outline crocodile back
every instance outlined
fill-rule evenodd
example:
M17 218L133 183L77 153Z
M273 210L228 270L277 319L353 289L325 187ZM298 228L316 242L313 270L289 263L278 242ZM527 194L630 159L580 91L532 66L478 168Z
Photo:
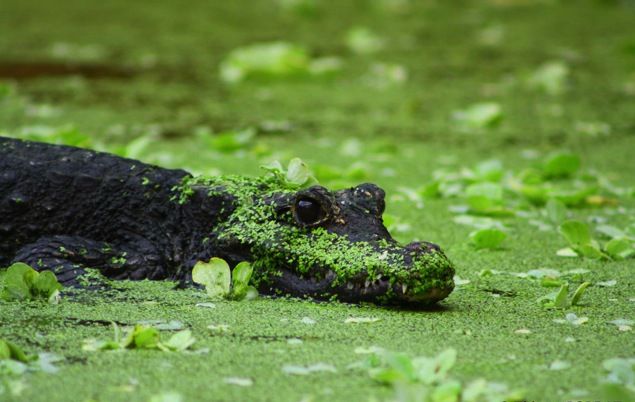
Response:
M170 170L105 153L72 147L40 143L0 137L0 264L7 263L18 248L43 236L60 235L75 235L108 242L134 242L137 238L169 244L170 236L178 222L178 204L172 200L175 195L174 188L189 174L182 170Z

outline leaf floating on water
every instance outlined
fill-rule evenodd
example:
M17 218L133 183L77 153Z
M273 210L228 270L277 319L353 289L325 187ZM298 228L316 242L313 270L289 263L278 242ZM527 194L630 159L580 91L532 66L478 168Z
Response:
M476 131L495 128L503 119L503 113L500 104L492 102L475 103L466 109L455 111L452 116L462 130L471 131Z
M38 272L25 263L15 263L6 269L6 271L3 276L3 286L0 294L0 298L9 301L46 300L53 304L57 303L59 299L59 292L62 288L53 272L49 271Z
M557 323L563 324L568 323L572 325L577 326L581 325L589 321L589 317L579 317L574 313L569 313L565 315L565 319L554 319L553 321Z
M543 167L544 174L549 178L564 178L569 177L576 173L580 167L581 163L580 157L578 155L568 152L559 152L549 156L545 161Z
M184 324L182 322L175 320L166 321L160 320L145 320L137 322L137 324L147 326L152 326L159 330L180 330L184 328Z
M549 370L557 371L567 369L571 367L571 363L564 361L560 360L556 360L549 365Z
M179 393L175 392L163 392L165 393L157 394L152 396L149 401L152 402L184 402L184 398Z
M212 257L208 263L201 261L197 262L192 271L192 278L194 282L205 286L207 294L213 298L222 298L228 296L230 292L231 280L231 274L229 266L225 261L216 257Z
M311 325L316 324L316 321L313 319L309 317L304 317L299 321L304 324Z
M207 326L207 328L211 331L217 333L224 333L229 331L230 326L226 324L212 324Z
M346 45L354 52L360 54L370 54L375 53L383 49L385 44L385 40L366 27L354 27L347 32L346 39Z
M506 233L498 229L492 228L487 229L483 229L471 232L469 236L471 244L477 249L494 249L499 248L503 241L506 239L507 235Z
M578 255L572 248L568 247L560 249L556 252L557 257L558 256L563 257L578 257Z
M249 281L251 277L253 270L252 266L247 262L242 262L237 264L231 274L232 280L232 284L231 295L233 299L241 300L246 297L249 289Z
M355 323L371 323L375 322L380 321L380 318L374 317L350 317L346 319L345 319L344 323L348 324Z
M632 329L633 324L635 324L635 322L631 320L621 318L619 319L613 320L608 323L615 325L616 327L617 325L618 330L624 332L631 331Z
M252 386L254 382L251 378L243 377L225 377L223 380L224 383L243 387L247 387Z
M216 306L214 303L208 302L204 302L200 303L196 303L195 307L208 308L216 308Z
M336 373L337 371L336 367L330 364L324 363L317 363L310 365L306 366L292 365L284 365L282 369L283 372L290 375L308 375L317 372L327 372Z
M528 83L530 87L543 91L549 95L555 96L563 93L566 89L566 81L570 73L570 70L567 64L559 60L550 61L537 68L529 78Z
M163 350L172 351L183 351L191 347L196 341L192 334L190 330L184 330L176 333L169 339L165 342L159 343L159 348Z
M453 278L454 282L456 286L462 286L470 283L472 282L468 279L464 279L459 277L460 276L455 275Z
M119 334L119 327L113 323L114 331L114 340L109 340L105 341L93 339L85 339L81 350L90 351L128 349L158 349L166 352L173 351L183 351L189 348L195 341L191 334L191 330L186 330L180 331L171 336L167 341L161 341L160 331L154 327L143 326L138 324L131 328L122 339Z
M230 84L235 84L251 78L279 78L295 76L306 73L309 67L310 58L306 49L301 46L285 42L272 42L251 45L233 49L220 64L220 76L223 81Z

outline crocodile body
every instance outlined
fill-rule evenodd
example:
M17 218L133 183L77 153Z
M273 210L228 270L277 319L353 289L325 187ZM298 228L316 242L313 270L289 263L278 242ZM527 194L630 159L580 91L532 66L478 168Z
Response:
M117 279L169 279L189 281L194 263L216 257L225 258L232 266L243 260L254 263L254 280L262 292L337 299L345 301L369 301L381 303L430 303L445 298L452 290L453 267L439 248L431 243L417 242L402 247L391 238L381 219L384 207L384 191L371 184L334 192L319 186L302 189L290 189L272 175L254 178L236 176L214 177L194 177L185 171L166 169L113 155L84 149L0 137L0 267L20 260L39 270L52 269L63 284L75 284L87 268L96 268L107 277Z

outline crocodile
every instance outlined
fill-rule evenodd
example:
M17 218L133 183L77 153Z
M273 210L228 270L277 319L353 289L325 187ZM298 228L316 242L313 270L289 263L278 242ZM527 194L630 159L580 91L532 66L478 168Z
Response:
M446 298L453 289L454 266L438 245L421 241L401 245L391 237L382 220L386 195L380 187L369 183L336 191L317 185L296 189L276 175L268 174L256 177L234 175L214 176L194 176L184 170L164 168L102 152L67 146L0 137L0 267L22 261L37 270L52 270L64 286L78 286L80 278L93 268L109 279L156 280L166 279L191 284L191 270L196 263L215 257L223 258L233 267L245 260L254 267L252 282L264 294L306 297L318 300L333 300L393 305L429 305Z

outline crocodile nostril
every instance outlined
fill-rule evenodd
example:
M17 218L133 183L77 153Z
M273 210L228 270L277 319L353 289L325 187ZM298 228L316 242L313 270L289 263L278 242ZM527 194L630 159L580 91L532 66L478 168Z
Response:
M424 242L412 242L405 246L406 250L418 253L432 252L436 252L441 251L441 248L437 245L433 243L422 241Z
M441 251L441 249L439 245L429 242L423 242L428 250L431 251Z
M370 211L379 217L382 215L385 209L385 193L383 189L371 183L365 183L358 186L353 189L353 196L358 205Z

